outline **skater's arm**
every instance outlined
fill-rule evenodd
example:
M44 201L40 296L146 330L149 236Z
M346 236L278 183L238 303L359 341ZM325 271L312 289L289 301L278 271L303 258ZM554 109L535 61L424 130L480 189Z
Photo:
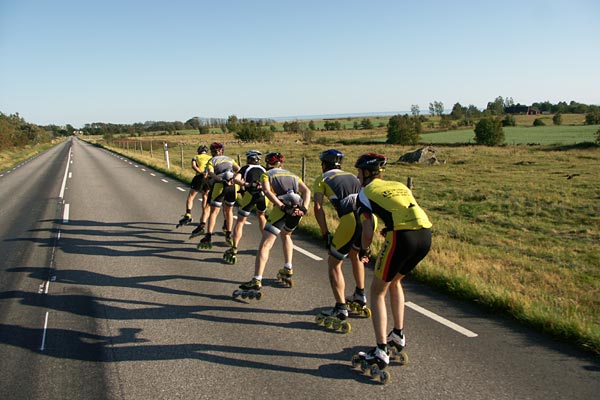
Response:
M324 198L323 193L315 192L313 199L313 208L316 220L319 226L321 231L321 235L324 236L328 233L328 230L325 213L323 207L323 200Z

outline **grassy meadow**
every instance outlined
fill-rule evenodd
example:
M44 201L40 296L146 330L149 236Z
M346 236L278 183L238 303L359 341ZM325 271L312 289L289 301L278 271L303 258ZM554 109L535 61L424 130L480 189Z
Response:
M368 144L356 144L370 136L363 131L317 132L312 144L305 144L294 134L278 133L271 143L239 143L229 134L129 138L127 143L116 140L107 147L164 171L184 181L191 181L192 175L189 164L197 146L217 140L225 143L225 153L242 161L247 150L255 148L264 151L281 151L286 157L286 168L301 175L310 186L320 172L319 152L333 146L346 154L345 168L350 171L357 156L368 151L380 152L390 157L385 179L405 182L409 176L413 179L413 190L419 203L428 213L434 225L433 249L412 276L417 279L500 312L505 312L549 334L577 343L586 349L600 355L600 182L597 177L600 165L600 148L593 145L577 147L573 144L589 140L589 132L595 132L599 127L564 127L515 128L523 138L523 144L540 142L536 129L553 129L551 142L562 146L534 145L510 145L499 147L457 145L450 141L435 144L437 157L446 163L431 166L401 164L396 162L401 155L420 147L377 144L372 138L385 136L385 129L372 132ZM318 236L318 227L311 212L301 223L301 229ZM166 171L162 146L162 141L169 142L171 169ZM328 210L330 227L336 225L330 206ZM453 138L457 131L444 132ZM374 251L382 244L377 241Z

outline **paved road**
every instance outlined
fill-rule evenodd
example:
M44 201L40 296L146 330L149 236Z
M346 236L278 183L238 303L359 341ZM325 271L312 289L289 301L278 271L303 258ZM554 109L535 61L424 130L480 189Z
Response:
M473 304L453 300L421 284L407 281L407 332L409 365L391 365L392 384L383 386L350 367L351 354L373 345L372 321L353 317L351 334L335 333L313 323L315 311L332 304L322 246L295 234L296 287L289 289L280 288L274 279L266 279L262 301L233 301L230 295L240 281L250 279L259 238L255 219L246 227L239 264L222 264L223 236L217 233L213 250L198 251L187 238L190 228L173 229L183 209L188 187L159 173L75 139L55 147L15 169L0 174L0 396L4 399L162 399L317 398L506 399L592 399L600 392L600 360L520 326L511 320L490 315ZM273 277L282 263L280 244L275 245L265 278ZM348 284L353 287L349 265L344 266Z

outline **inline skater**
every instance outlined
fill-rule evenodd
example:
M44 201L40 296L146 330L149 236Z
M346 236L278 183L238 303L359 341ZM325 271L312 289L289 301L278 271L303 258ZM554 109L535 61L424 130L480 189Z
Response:
M295 174L282 168L284 161L284 156L278 152L270 152L265 157L267 170L261 177L261 184L265 195L274 206L268 215L255 262L255 274L251 281L239 285L242 290L260 291L262 284L262 277L273 245L278 236L281 238L285 263L283 268L279 270L278 277L285 285L292 287L293 267L292 263L293 253L293 242L291 236L303 216L306 215L310 200L311 191L301 179Z
M193 221L191 213L193 206L193 202L196 196L200 192L202 192L202 210L200 220L201 227L208 215L207 211L209 210L208 197L209 184L207 180L206 165L211 156L207 154L209 149L206 145L202 145L197 148L197 155L191 160L191 165L196 174L192 180L186 202L186 212L184 216L178 223L177 227L189 224ZM199 228L195 228L190 238L194 236L194 232Z
M231 248L225 251L223 258L227 263L234 264L237 262L237 250L242 236L245 223L253 208L255 208L259 222L259 229L262 236L266 222L266 218L265 214L267 206L267 201L260 182L260 178L266 170L260 164L262 153L257 150L248 150L246 154L247 165L243 166L237 173L234 179L234 183L240 187L240 195L237 200L238 204L238 217L233 230L232 239L233 243Z
M231 231L233 220L233 208L236 198L236 188L233 179L239 168L238 164L231 158L223 154L224 150L224 145L219 142L213 142L210 146L212 157L208 162L206 169L211 186L209 194L210 202L210 211L208 219L208 224L205 236L199 243L197 247L200 249L208 249L212 248L212 236L215 224L221 207L223 207L224 217L225 221L224 225L226 242L231 245Z
M318 313L316 319L317 323L323 322L328 326L332 318L344 321L348 318L348 307L344 296L345 288L345 282L342 270L342 263L345 258L350 258L356 286L353 296L347 302L357 306L353 310L362 310L367 316L366 297L364 292L365 282L364 264L359 256L360 242L360 231L357 224L355 214L357 195L361 188L360 182L356 176L340 169L344 157L343 153L335 149L330 149L322 152L319 157L321 161L322 173L315 181L312 188L314 212L328 251L328 274L330 283L336 303L332 309ZM339 223L332 237L328 227L325 212L323 208L325 198L329 199L337 213Z
M403 331L405 299L401 280L414 269L430 250L432 237L431 229L432 225L424 210L418 205L410 189L400 182L384 181L384 173L387 161L385 156L375 153L367 153L360 156L355 164L362 187L357 200L358 215L362 224L361 245L360 255L367 253L372 242L375 230L373 216L376 215L384 224L385 241L374 267L374 276L370 291L372 310L373 324L377 346L368 352L361 352L354 356L370 365L376 364L381 371L389 364L389 347L393 348L395 353L399 353L406 345ZM393 322L393 329L386 337L387 319L386 296L389 289Z

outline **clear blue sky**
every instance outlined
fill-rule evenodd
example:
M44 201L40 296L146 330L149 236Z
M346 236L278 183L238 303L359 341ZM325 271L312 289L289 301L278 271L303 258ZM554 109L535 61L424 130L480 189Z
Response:
M447 109L457 102L482 108L498 96L512 97L514 101L525 105L537 101L576 101L588 104L600 104L600 4L599 0L541 1L499 1L303 0L195 0L95 0L0 0L0 111L6 114L19 113L28 123L82 126L92 122L133 123L151 120L184 121L193 117L272 117L348 113L408 111L414 103L427 113L429 102L442 101Z

